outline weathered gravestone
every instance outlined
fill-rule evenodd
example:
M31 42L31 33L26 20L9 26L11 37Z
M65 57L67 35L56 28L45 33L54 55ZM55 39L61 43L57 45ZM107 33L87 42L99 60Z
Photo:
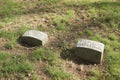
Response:
M99 42L85 39L80 39L77 44L76 50L76 54L79 58L92 62L96 63L100 63L101 62L103 58L104 44Z
M39 31L33 30L29 30L27 31L22 35L21 40L22 43L25 43L32 46L44 45L48 40L48 35L46 33Z

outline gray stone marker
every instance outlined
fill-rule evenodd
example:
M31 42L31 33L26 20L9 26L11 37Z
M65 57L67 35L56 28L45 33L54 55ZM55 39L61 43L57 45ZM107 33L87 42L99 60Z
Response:
M96 63L100 63L102 61L103 57L104 48L104 44L99 42L85 39L80 39L77 44L76 49L76 54L79 58L92 62Z
M29 30L27 31L23 34L21 38L21 42L26 43L33 46L44 45L45 45L45 44L48 40L48 35L46 33L39 31L33 30Z

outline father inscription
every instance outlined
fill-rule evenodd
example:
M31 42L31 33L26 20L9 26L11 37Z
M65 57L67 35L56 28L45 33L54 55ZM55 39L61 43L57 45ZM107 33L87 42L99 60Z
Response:
M101 62L103 58L104 44L99 42L85 39L80 39L77 44L76 49L76 53L78 57L79 55L79 58L92 62L99 63Z

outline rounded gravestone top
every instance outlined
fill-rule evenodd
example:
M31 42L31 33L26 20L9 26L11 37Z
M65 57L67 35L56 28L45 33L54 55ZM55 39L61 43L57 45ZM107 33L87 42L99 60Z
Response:
M34 30L29 30L27 31L23 34L21 38L22 42L31 43L29 44L38 45L36 44L40 45L40 42L42 46L43 45L48 41L48 35L45 33L40 31Z
M80 47L87 48L101 52L105 51L104 50L104 44L96 41L84 39L80 39L77 44L77 47Z

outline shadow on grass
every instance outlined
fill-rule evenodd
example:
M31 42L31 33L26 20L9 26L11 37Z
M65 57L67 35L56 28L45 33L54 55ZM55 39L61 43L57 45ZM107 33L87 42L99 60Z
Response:
M67 61L72 61L77 64L83 64L87 65L94 64L94 63L81 59L75 54L75 48L71 48L73 49L67 49L62 51L60 55L62 59L69 60Z

